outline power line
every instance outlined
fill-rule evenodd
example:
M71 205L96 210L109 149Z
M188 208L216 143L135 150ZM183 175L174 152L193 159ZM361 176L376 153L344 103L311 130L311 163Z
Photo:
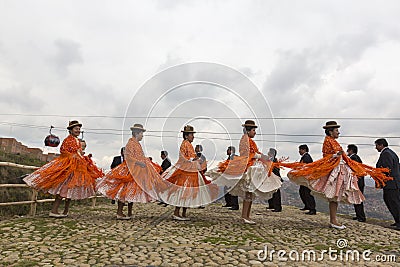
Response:
M108 135L113 135L120 136L130 133L130 130L99 128L84 128L84 132L87 134ZM276 133L258 133L257 136L273 136L296 137L322 137L325 135L319 134L298 134ZM6 125L27 128L40 129L44 129L48 130L50 126L37 125L27 124L8 122L0 122L0 125ZM197 131L198 134L224 135L241 135L244 133L237 132L233 132L225 133L221 132L201 131ZM340 138L366 138L370 139L374 138L378 138L377 136L363 135L341 135ZM174 133L178 134L181 132L174 130L147 130L148 133ZM222 140L237 140L234 138L222 138L212 137L213 139ZM400 136L387 136L382 138L393 139L400 139ZM53 130L66 131L66 128L60 127L54 127ZM175 136L169 136L163 135L162 137L177 137ZM111 130L113 132L107 132Z
M71 115L49 114L33 114L11 113L0 113L0 116L13 116L36 117L49 117L72 118L76 117L83 118L101 118L124 119L193 119L193 116L122 116L100 115ZM333 117L257 117L257 120L331 120ZM384 120L395 121L400 120L400 117L394 117L390 118L386 117L335 117L336 120L362 120L369 121ZM224 120L239 119L243 120L245 119L249 119L249 117L212 117L210 118Z

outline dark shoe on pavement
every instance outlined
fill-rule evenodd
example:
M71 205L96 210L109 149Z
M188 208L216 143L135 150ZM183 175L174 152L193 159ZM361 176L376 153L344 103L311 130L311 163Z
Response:
M271 211L274 212L281 212L283 210L279 209L281 210L275 209Z
M364 218L358 218L357 221L362 222L366 222L366 219Z
M239 207L230 207L229 210L239 210Z
M316 215L316 211L314 210L310 210L310 211L305 213L305 214L310 215Z
M358 217L354 217L351 219L355 220L358 220Z
M304 208L299 209L302 211L309 210L308 208L304 207Z

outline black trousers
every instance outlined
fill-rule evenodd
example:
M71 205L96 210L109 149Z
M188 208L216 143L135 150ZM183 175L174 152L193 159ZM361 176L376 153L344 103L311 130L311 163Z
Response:
M272 196L272 198L268 200L269 208L273 208L275 210L280 211L282 210L281 197L281 193L279 188Z
M224 197L226 202L226 205L230 207L235 207L233 208L239 207L238 198L238 196L234 196L229 193L226 193Z
M400 227L400 189L383 189L383 198L386 205L393 217L395 221L397 227Z
M311 191L308 187L300 185L299 191L300 197L305 206L305 209L308 210L312 211L316 211L316 204L314 196L311 195Z
M363 201L362 203L354 205L356 216L358 219L365 220L366 218L364 210ZM363 185L359 183L359 187L360 191L364 194L364 185Z

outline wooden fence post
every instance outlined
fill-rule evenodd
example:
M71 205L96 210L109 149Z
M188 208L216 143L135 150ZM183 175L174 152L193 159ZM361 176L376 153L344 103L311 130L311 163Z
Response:
M96 200L97 198L95 195L92 199L92 208L94 208L96 204Z
M37 201L38 191L37 191L34 189L32 189L32 194L31 201L35 201L32 203L31 202L30 215L30 216L34 217L36 214L37 205Z

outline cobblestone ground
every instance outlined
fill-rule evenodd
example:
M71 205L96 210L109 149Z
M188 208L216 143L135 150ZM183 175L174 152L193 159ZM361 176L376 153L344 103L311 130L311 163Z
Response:
M73 206L69 218L53 219L44 215L33 218L17 218L0 221L0 262L2 266L284 266L288 265L295 266L400 266L400 232L387 228L390 223L376 220L365 223L356 222L347 217L341 217L340 221L347 225L347 229L340 231L328 227L328 215L321 213L315 216L306 215L294 207L285 207L281 213L266 211L265 206L255 204L252 213L257 225L245 225L240 220L240 211L230 211L216 204L208 206L204 209L189 209L188 213L191 218L190 222L173 221L171 218L173 207L163 207L154 203L134 205L134 218L130 221L117 221L115 217L116 205L104 203L93 208L86 206ZM360 261L353 260L350 253L346 261L346 252L357 249L360 254ZM314 250L316 259L310 261L306 250ZM286 250L281 261L275 251L270 258L272 251ZM370 260L363 260L361 254L367 250L372 250L371 254L364 255ZM265 254L258 251L264 251L267 246L267 259L263 258ZM332 252L330 260L328 253L330 248L339 252ZM323 260L318 261L324 249L328 251L323 255ZM390 255L396 256L397 263L393 261ZM298 252L300 261L295 261ZM339 257L342 250L342 261ZM377 262L381 259L387 262Z

